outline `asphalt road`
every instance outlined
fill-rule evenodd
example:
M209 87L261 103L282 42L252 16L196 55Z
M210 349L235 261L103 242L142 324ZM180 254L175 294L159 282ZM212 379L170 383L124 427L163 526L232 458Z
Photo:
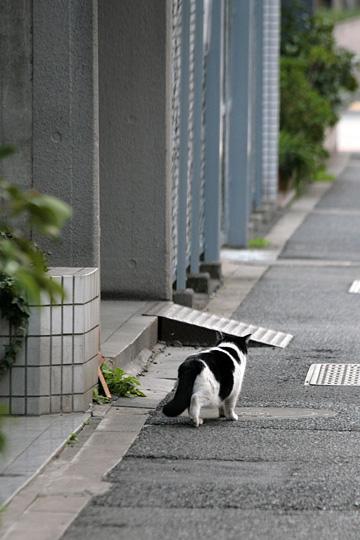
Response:
M360 162L355 156L343 174L288 242L281 256L281 264L273 264L235 312L234 318L293 333L296 337L284 351L256 348L250 349L244 385L239 404L240 420L236 422L210 418L199 430L191 427L186 416L174 419L166 418L156 409L123 460L109 475L113 487L106 493L92 500L64 536L65 540L138 539L208 539L285 540L360 539L360 388L303 386L309 365L318 362L360 362L360 296L347 293L352 281L360 278ZM257 415L253 408L272 407L274 412L267 417ZM182 356L181 348L171 350L175 360Z

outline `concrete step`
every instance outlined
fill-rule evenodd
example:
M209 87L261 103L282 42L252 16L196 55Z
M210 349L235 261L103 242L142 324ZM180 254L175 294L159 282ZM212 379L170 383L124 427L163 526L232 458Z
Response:
M109 311L115 322L120 320L118 328L111 333L109 333L108 329L104 328L104 334L106 338L101 345L101 351L104 356L111 366L123 368L127 373L136 374L140 373L146 364L151 354L152 349L158 341L158 322L157 317L150 317L142 315L144 303L139 301L138 306L134 303L133 313L125 320L120 319L123 312L124 314L125 302L119 301L110 303L106 301L102 303L102 313L106 312L109 320ZM102 316L102 321L107 318Z

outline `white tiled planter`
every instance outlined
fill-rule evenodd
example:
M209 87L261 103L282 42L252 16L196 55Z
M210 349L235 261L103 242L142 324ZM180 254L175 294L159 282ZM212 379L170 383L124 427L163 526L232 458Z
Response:
M86 411L92 399L92 392L97 382L99 335L99 272L97 268L53 268L48 272L65 287L66 297L61 305L51 305L44 294L42 298L42 307L32 305L28 333L23 349L19 354L15 364L7 374L0 379L0 403L5 405L11 414L34 415L63 412ZM8 341L9 329L7 324L0 320L0 350Z

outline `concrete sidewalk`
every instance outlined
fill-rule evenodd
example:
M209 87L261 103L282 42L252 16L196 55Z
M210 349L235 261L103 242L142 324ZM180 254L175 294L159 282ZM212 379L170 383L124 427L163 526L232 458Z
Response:
M308 366L317 359L336 361L356 361L356 350L360 351L360 339L353 328L355 295L348 295L345 283L360 276L360 264L352 253L358 242L354 234L345 252L343 237L335 226L332 239L327 237L324 224L330 214L345 233L348 229L346 218L360 212L360 208L349 207L360 173L360 162L354 158L334 186L314 184L306 196L296 201L270 233L271 248L264 252L224 251L225 285L208 305L208 310L227 317L233 313L241 319L295 333L294 342L283 352L266 349L251 349L239 411L240 419L236 424L210 419L199 431L189 427L187 418L165 419L155 407L173 387L178 365L189 349L155 347L149 369L142 379L147 398L135 400L119 400L114 407L99 408L74 447L68 447L32 482L13 500L3 517L2 538L15 540L19 538L55 539L60 537L80 511L84 509L67 532L64 538L203 538L277 539L282 538L355 538L359 519L355 510L360 500L360 492L356 485L359 418L356 389L303 387Z

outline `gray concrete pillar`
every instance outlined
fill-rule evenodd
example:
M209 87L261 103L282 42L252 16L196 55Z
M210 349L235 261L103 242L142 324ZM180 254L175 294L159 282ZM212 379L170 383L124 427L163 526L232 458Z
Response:
M101 232L101 281L103 294L114 297L118 296L167 299L171 297L170 257L171 253L170 226L171 154L170 150L171 90L170 54L171 48L171 3L167 0L148 1L138 0L101 0L99 4L100 154Z
M1 0L0 7L0 144L11 144L15 146L17 153L10 158L0 161L0 175L10 181L26 187L31 187L32 131L32 68L31 64L32 44L31 28L32 22L31 3L27 0Z
M51 251L50 262L52 266L99 266L99 199L98 176L98 96L97 41L97 0L37 0L32 3L33 20L33 184L39 191L52 194L68 202L73 208L73 219L64 229L61 240L55 247L41 240L41 246Z

